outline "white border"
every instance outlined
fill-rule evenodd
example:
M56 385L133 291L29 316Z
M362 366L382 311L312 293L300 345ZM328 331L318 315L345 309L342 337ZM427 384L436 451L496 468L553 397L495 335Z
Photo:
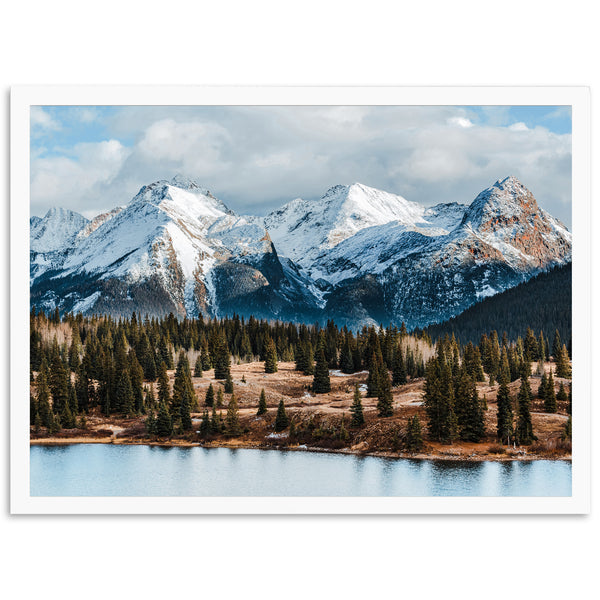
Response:
M11 201L10 222L11 382L11 472L10 509L12 514L418 514L581 514L590 512L590 399L591 348L590 325L591 310L590 265L590 96L588 88L580 87L257 87L143 86L18 86L11 89ZM43 498L29 496L29 419L28 415L29 373L29 167L30 163L29 110L32 105L305 105L571 105L573 110L573 168L572 187L573 209L573 388L574 394L572 496L567 498L428 497L326 498L301 497L175 497L111 498L79 497Z

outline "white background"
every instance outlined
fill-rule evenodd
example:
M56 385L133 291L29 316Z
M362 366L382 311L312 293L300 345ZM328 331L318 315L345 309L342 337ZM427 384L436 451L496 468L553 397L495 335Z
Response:
M591 3L574 0L567 4L555 2L420 2L408 7L396 2L229 2L161 4L105 1L98 4L58 1L14 3L4 10L0 52L4 110L1 166L5 191L5 234L8 228L8 86L16 84L99 83L361 85L589 85L592 89L592 162L598 135L597 119L600 84L596 56L600 51ZM161 597L186 593L224 597L377 597L381 595L456 598L592 597L597 590L598 514L582 517L188 517L8 517L8 404L5 392L2 479L5 485L1 520L2 588L10 595L48 598ZM0 379L7 381L8 293L1 296L4 310ZM597 465L597 446L593 446L592 469ZM3 236L3 251L8 256L8 235ZM593 409L593 430L600 425ZM600 338L595 319L593 339Z

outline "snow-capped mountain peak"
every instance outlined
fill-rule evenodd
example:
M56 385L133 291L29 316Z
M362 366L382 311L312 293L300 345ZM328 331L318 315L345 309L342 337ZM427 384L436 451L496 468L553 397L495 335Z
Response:
M226 214L233 215L233 211L227 208L224 203L213 196L210 191L200 187L195 182L177 177L169 181L161 180L142 187L136 196L131 200L130 204L138 204L143 203L161 206L165 209L178 210L185 212L189 216L199 218L206 217L218 218Z
M53 207L47 211L46 215L41 219L36 219L31 223L30 234L30 250L34 252L46 253L64 248L88 222L86 218L80 214L68 209Z
M348 185L338 185L331 187L319 200L308 200L296 199L265 217L265 225L271 236L279 253L295 261L302 266L307 266L321 254L366 228L395 221L407 226L414 226L418 223L424 223L423 215L425 207L394 194L376 189L359 183Z

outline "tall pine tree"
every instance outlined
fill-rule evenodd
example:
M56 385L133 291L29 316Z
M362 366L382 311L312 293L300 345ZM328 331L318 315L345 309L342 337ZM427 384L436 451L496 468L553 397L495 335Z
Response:
M257 416L260 416L266 414L267 412L266 396L264 388L261 391L261 392L258 405Z
M538 438L534 437L531 416L531 404L532 394L527 373L525 370L522 374L520 387L517 399L518 409L517 424L515 434L517 441L520 445L528 445Z
M510 439L513 434L513 416L511 399L508 384L508 380L505 374L502 374L500 382L500 386L497 393L497 435L502 443L510 444Z
M324 340L322 338L319 344L317 355L317 359L312 387L313 392L317 394L326 393L330 392L331 388L330 381L328 362L326 359L324 349Z
M283 430L288 427L289 423L289 419L286 412L284 402L282 397L279 404L275 422L275 431L279 432Z
M278 360L276 347L275 343L272 338L269 337L266 342L265 353L265 373L273 373L277 372L278 368Z
M352 416L350 427L361 427L365 422L361 397L360 391L358 382L356 383L354 393L353 402L350 408L350 412Z

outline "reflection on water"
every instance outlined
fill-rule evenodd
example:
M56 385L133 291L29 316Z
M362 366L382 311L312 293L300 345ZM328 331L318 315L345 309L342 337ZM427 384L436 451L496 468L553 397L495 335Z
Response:
M469 462L399 459L308 452L243 449L110 445L104 444L78 444L61 446L32 446L30 456L30 486L32 496L571 496L571 463L566 461Z

